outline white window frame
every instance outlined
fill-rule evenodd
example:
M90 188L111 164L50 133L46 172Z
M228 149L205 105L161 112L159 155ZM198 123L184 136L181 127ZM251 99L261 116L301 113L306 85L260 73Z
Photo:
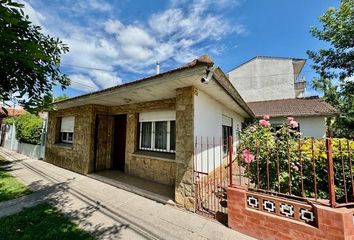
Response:
M141 122L139 123L140 127L139 132L139 150L144 150L151 151L162 152L175 153L175 150L171 150L170 141L171 125L171 121L176 121L174 120L159 120L157 121L143 121L146 122L151 122L152 126L151 135L151 146L150 148L142 147L142 126L143 122ZM167 135L166 149L160 149L155 147L155 136L156 122L167 122Z
M73 144L74 135L75 117L73 116L66 116L61 118L60 138L60 142L65 143ZM69 119L70 124L69 128L67 125L63 131L63 125L62 127L63 122L63 118L67 118L68 121ZM70 141L69 139L69 135L72 134L72 137Z

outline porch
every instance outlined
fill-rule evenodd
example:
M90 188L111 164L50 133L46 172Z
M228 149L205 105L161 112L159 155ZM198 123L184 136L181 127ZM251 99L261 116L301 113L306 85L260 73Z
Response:
M92 178L103 182L119 188L124 190L129 191L142 196L156 201L164 204L175 205L174 198L174 191L175 191L174 187L140 178L135 176L129 175L125 173L118 170L105 170L87 175Z

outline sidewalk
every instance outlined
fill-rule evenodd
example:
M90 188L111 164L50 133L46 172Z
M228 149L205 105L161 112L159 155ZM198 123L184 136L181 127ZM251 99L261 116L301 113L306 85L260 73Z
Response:
M101 239L239 239L244 240L252 238L232 230L212 220L207 219L195 214L181 210L171 206L162 204L99 181L55 166L43 161L30 159L22 155L0 147L0 154L8 159L16 162L12 167L11 173L24 183L33 191L40 191L38 202L45 199L58 208L64 213L68 215L83 228ZM0 205L0 213L5 210Z

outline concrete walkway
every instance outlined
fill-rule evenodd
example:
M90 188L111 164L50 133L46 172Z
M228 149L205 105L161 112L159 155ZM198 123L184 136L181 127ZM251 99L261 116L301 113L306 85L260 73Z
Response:
M48 201L70 217L83 228L101 239L240 239L244 240L252 238L232 230L214 221L186 211L148 199L127 191L99 181L55 166L43 161L30 159L12 151L0 148L0 154L16 163L11 167L11 173L26 185L33 191L38 191L36 196L30 195L21 199L29 199L33 202ZM18 205L9 203L0 205L0 212L4 213L6 209L13 208L12 212L7 209L7 213L20 211L22 200L12 200L17 201Z

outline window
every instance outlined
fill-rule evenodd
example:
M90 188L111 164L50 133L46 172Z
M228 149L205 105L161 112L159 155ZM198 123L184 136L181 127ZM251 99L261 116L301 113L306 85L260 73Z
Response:
M70 116L66 117L62 117L61 119L60 138L60 142L65 143L73 143L74 131L74 118L73 116Z
M228 138L229 136L233 136L233 129L232 127L233 123L233 119L225 115L222 115L222 130L223 148L223 153L226 155L228 151Z
M176 146L175 138L175 121L157 121L153 122L140 122L140 144L139 149L142 150L158 151L165 152L175 152L175 144Z
M175 111L164 111L162 112L157 112L141 113L139 116L140 135L139 142L139 149L144 150L164 152L175 152L176 146L176 140L175 117Z
M231 126L227 126L223 125L222 127L222 131L223 147L223 153L226 154L227 154L228 150L228 137L231 136L232 136L232 128Z

